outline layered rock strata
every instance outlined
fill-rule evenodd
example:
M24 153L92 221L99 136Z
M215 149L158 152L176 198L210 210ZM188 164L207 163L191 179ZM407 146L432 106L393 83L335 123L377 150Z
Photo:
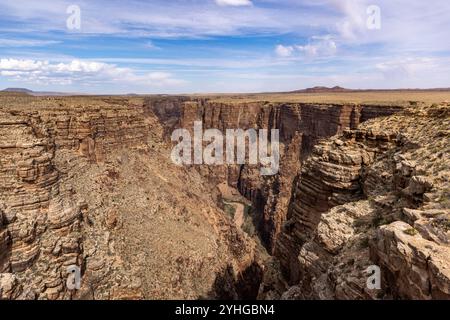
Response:
M146 115L142 99L80 97L63 98L2 97L0 117L0 299L128 299L151 298L212 298L227 294L239 297L245 294L256 296L247 271L260 268L255 261L254 244L233 225L208 192L207 183L197 174L174 166L170 161L170 153L162 139L162 129L152 116ZM67 267L80 267L82 281L80 290L72 290L67 285L68 274ZM225 281L227 290L217 290L219 281ZM188 180L190 187L188 191L184 186ZM194 279L203 279L200 284ZM198 211L199 204L203 211Z
M269 251L273 252L277 238L286 219L288 204L292 195L292 187L300 168L302 161L310 154L313 147L320 139L337 134L348 128L356 128L360 122L375 117L391 114L400 111L402 106L376 106L335 104L279 103L260 102L224 103L214 102L203 99L188 101L180 105L181 111L173 112L173 103L170 104L169 111L158 111L163 115L179 115L178 123L175 127L191 129L195 121L202 121L205 129L211 128L220 129L223 133L227 129L280 129L280 149L281 157L279 174L267 177L260 176L258 167L248 165L196 166L201 173L217 183L225 181L230 185L237 188L244 196L251 200L256 211L259 216L256 220L262 238ZM174 128L173 123L176 116L172 116L170 122L170 128ZM163 122L167 122L167 117L159 116Z
M357 130L345 131L342 135L317 145L311 156L303 166L289 210L288 219L278 240L275 253L280 260L283 272L292 286L280 297L288 299L373 299L381 298L422 299L449 299L450 270L449 265L449 233L448 223L450 216L449 198L448 129L450 122L448 105L428 107L413 107L400 114L367 122ZM378 290L367 286L368 268L374 265L381 267L382 287Z

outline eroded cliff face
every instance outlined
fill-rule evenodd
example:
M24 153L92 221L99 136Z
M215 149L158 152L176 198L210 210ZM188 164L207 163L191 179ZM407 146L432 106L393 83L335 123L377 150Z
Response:
M144 115L148 116L151 115L156 116L162 125L164 138L166 139L170 139L171 134L178 124L181 117L182 109L182 105L186 102L192 100L188 97L182 96L158 96L154 97L145 99L143 107Z
M137 146L147 139L148 131L144 123L138 120L135 112L105 103L97 107L90 108L78 105L60 106L57 101L49 101L47 109L44 102L31 111L28 106L2 107L0 118L1 158L0 201L4 227L8 235L7 248L3 255L2 264L2 273L11 272L10 280L22 287L20 298L69 298L72 294L65 289L64 277L66 273L65 268L71 265L82 265L84 252L82 231L83 213L87 214L87 205L82 198L73 196L75 191L69 183L64 183L64 179L70 179L69 175L76 174L71 170L84 170L83 166L79 163L78 159L86 159L86 165L90 162L103 161L106 153L118 147Z
M170 103L167 111L161 111L164 105L156 103L146 103L155 106L159 111L155 111L162 123L169 123L171 129L176 127L189 129L193 127L194 121L202 121L204 129L215 128L224 132L228 129L280 129L280 152L281 156L279 173L273 176L261 176L258 167L249 165L196 166L200 173L217 184L226 181L229 185L238 189L247 199L251 200L258 216L255 220L264 244L270 252L274 252L276 242L286 218L288 207L293 191L293 185L297 178L303 160L309 156L314 145L321 139L338 134L349 128L355 128L363 121L376 117L392 114L401 110L401 106L350 105L342 104L331 105L327 104L248 102L238 102L222 103L199 99L176 104L180 110L173 112L174 102ZM173 126L177 117L179 122Z
M265 102L239 103L220 103L202 100L181 103L177 127L191 128L194 121L202 121L205 128L229 129L272 128L280 129L281 149L281 166L278 174L271 177L261 177L257 167L246 165L228 165L216 167L196 166L198 172L217 183L225 181L252 202L258 216L256 220L262 240L275 258L266 270L258 298L307 299L356 299L401 298L412 299L449 298L448 212L448 168L444 159L448 158L448 133L449 121L447 105L429 107L418 104L408 107L379 105L276 104ZM382 290L369 289L367 267L375 265L381 267ZM331 140L320 140L334 136Z
M347 130L341 135L317 145L312 154L303 166L288 213L288 219L278 240L275 252L292 287L281 296L287 299L363 299L388 298L417 299L450 299L449 215L449 142L450 108L446 105L428 107L418 106L409 108L403 113L381 119L375 119L361 125L359 130ZM370 290L366 284L368 277L366 270L371 265L381 266L382 290Z
M216 102L203 98L158 96L146 99L117 97L59 98L2 97L0 115L0 299L138 299L142 298L171 299L223 298L302 299L450 298L449 249L449 106L402 106L251 102ZM202 121L204 129L279 129L281 158L279 174L261 177L258 166L236 165L177 167L170 161L170 135L175 128L191 128L196 120ZM219 184L225 182L254 204L253 219L265 246L273 257L268 258L255 240L222 208ZM81 266L83 287L77 291L67 290L67 266ZM372 265L381 266L382 290L368 290L366 268Z
M152 115L147 115L140 99L104 98L54 98L1 97L0 117L0 299L65 299L216 298L226 295L236 298L256 294L247 270L258 270L253 242L241 232L217 205L206 182L199 174L173 165L170 160L170 151L162 139L163 129ZM82 286L78 291L69 290L65 283L68 277L67 266L78 265L82 272Z

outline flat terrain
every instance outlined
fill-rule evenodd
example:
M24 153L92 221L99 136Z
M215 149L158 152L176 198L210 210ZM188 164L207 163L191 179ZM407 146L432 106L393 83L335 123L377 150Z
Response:
M377 104L407 103L411 101L416 101L428 103L438 103L446 101L450 101L450 91L414 91L362 91L335 93L336 92L324 93L278 93L256 94L240 94L204 95L215 101L227 103L234 102L244 102L267 101L272 102L313 103L354 103Z
M450 100L450 91L412 90L406 90L402 91L360 91L338 92L296 93L269 93L247 94L188 94L183 96L194 98L206 98L215 102L230 103L252 102L263 101L278 103L319 103L342 104L347 103L383 105L402 104L408 104L411 102L423 102L429 104L445 102ZM142 99L147 96L142 95L133 97L116 95L110 96L106 95L90 96L68 96L64 97L60 96L36 97L21 93L9 92L0 92L1 101L1 105L13 105L41 103L42 101L46 101L46 105L58 104L58 102L71 103L81 103L93 105L129 103L134 104L142 104ZM151 96L163 96L161 95L148 95Z

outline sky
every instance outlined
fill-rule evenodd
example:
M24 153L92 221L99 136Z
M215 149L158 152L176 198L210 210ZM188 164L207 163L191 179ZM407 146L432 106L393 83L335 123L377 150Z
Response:
M419 88L450 87L450 1L446 0L170 0L125 1L109 0L65 1L61 0L0 0L0 88L13 87L24 87L34 90L112 94L137 93L185 93L290 91L315 86L339 86L356 89Z

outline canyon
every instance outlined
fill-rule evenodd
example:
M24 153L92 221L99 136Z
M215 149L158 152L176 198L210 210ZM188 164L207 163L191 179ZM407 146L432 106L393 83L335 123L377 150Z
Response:
M263 241L268 248L273 251L276 240L281 230L281 226L286 219L287 209L292 193L292 186L301 166L301 162L309 156L314 145L321 139L342 133L345 128L355 129L359 124L372 118L389 115L402 110L402 106L393 105L389 106L338 104L331 105L327 104L273 103L263 102L241 103L224 103L208 102L204 100L184 102L177 105L176 100L169 102L157 101L147 101L146 108L154 111L161 123L169 123L168 133L176 127L185 128L192 128L194 122L202 120L204 128L216 128L222 131L229 129L279 129L280 140L281 166L279 175L275 177L262 177L253 166L230 165L222 166L195 166L199 171L214 183L225 181L231 186L237 188L241 194L251 201L261 216L258 223Z
M0 99L0 299L450 299L450 293L450 178L449 146L450 106L446 103L403 101L371 102L336 101L302 102L288 96L264 97L182 96L112 97L36 97L4 94ZM192 129L195 121L201 121L205 129L270 129L278 129L280 140L280 169L276 175L261 176L259 164L237 164L176 166L170 159L172 131L179 128ZM75 291L65 288L66 268L71 265L81 266L82 287ZM372 265L381 266L382 288L372 291L366 287L366 269Z

